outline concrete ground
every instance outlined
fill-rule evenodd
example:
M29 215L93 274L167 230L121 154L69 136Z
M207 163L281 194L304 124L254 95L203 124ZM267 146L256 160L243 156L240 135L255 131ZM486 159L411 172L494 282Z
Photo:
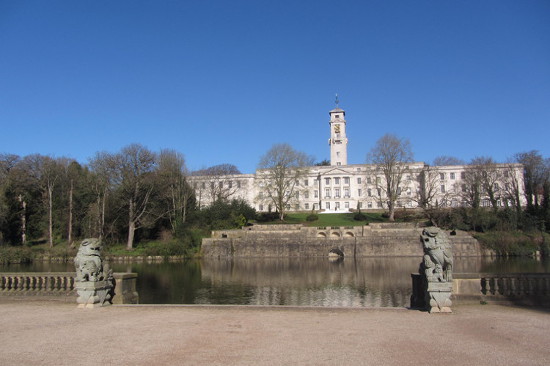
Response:
M194 306L113 306L96 309L77 309L76 304L32 301L1 301L0 306L0 365L416 365L550 365L550 313L534 309L488 305L463 305L454 307L454 313L449 315L435 314L411 310L382 308L372 309Z

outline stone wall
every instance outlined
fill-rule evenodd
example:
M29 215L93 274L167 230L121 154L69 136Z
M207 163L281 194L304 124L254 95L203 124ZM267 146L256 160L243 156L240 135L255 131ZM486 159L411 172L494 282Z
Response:
M226 230L214 231L211 238L203 239L202 246L202 255L206 257L284 257L288 256L301 257L327 256L333 250L337 250L350 257L389 256L412 256L421 258L423 254L423 248L420 238L421 229L412 224L397 223L399 224L373 224L366 226L342 227L305 227L298 225L257 225L239 230ZM455 256L476 256L485 255L476 239L466 233L460 232L450 237L452 242Z

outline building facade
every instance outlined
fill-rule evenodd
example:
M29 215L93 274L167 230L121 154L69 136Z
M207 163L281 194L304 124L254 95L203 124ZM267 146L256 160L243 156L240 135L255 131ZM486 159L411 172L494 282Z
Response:
M491 164L483 166L463 165L441 166L431 166L422 162L403 163L404 171L400 184L395 208L444 207L477 206L484 207L525 206L523 178L523 166L519 164ZM380 210L389 207L384 174L376 164L348 164L347 155L348 139L346 133L345 111L337 107L329 112L330 137L328 142L330 149L330 166L314 166L306 168L300 179L296 179L286 194L290 196L285 205L286 211L349 212L356 209L367 210ZM216 176L191 176L190 180L195 192L199 206L206 206L219 199L242 199L260 212L276 210L270 198L266 196L262 181L262 171L258 171L254 174L243 174Z

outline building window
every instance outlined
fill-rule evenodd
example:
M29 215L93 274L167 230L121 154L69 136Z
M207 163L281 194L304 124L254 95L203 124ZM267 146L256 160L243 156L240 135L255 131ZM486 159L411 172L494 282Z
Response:
M201 187L203 189L205 189L205 182L202 182Z
M368 208L372 208L372 202L368 202Z
M341 162L337 162L337 166L340 166L341 164Z
M237 183L237 188L241 188L241 182L239 181L235 182Z
M371 197L372 195L372 191L369 187L369 189L367 189L367 193L368 197Z
M357 180L357 184L361 184L362 180L361 177L358 177Z
M444 180L445 178L445 177L444 173L439 173L440 179L440 180Z
M372 182L371 177L367 177L367 182L368 184L372 184Z
M304 181L304 185L307 186L309 185L309 183L308 179L305 179Z
M261 203L259 206L259 211L263 211L263 206Z
M381 188L377 188L377 193L380 198L381 196Z
M379 184L381 183L381 177L376 177L376 183Z
M465 172L461 172L461 179L465 179L466 177L466 173Z
M339 115L335 115L335 118L339 118L341 116Z
M500 190L500 187L498 183L494 183L494 191L497 192Z
M210 185L211 189L214 189L215 187L215 183L213 182L212 181Z
M314 198L318 198L318 190L314 190Z
M350 196L350 190L349 188L345 188L344 190L344 194L345 198L349 198Z
M509 173L506 169L503 173L504 177L507 178L509 177Z
M299 204L296 204L295 207L295 209L297 212L300 208Z
M309 191L305 191L304 194L304 198L307 198L305 199L309 198Z
M340 188L335 188L335 198L340 198Z
M345 202L344 208L345 207L347 209L349 209L349 202Z
M309 203L305 203L305 205L304 205L306 210L309 210Z
M379 200L377 203L377 207L380 208L382 208L382 204Z
M340 183L340 178L336 177L335 179L334 177L334 184L339 185Z
M325 183L326 185L330 185L330 178L325 178Z
M397 195L400 195L401 193L401 187L398 187L397 190Z
M326 188L325 191L325 198L330 198L330 188Z
M362 194L362 190L360 189L358 189L358 195L360 198Z
M339 210L340 208L340 202L336 202L335 205L335 210Z
M231 189L233 184L232 185L232 181L229 181L228 184L228 188Z
M330 202L326 202L325 205L326 209L330 209Z
M344 182L344 185L349 185L350 183L350 179L349 177L345 177L343 178Z
M336 156L339 157L340 157L340 152L336 152Z
M441 185L440 188L441 193L445 193L445 185Z
M454 180L455 178L455 174L456 173L452 172L450 174L450 179Z
M467 190L467 186L464 184L462 184L461 188L462 192L466 192Z

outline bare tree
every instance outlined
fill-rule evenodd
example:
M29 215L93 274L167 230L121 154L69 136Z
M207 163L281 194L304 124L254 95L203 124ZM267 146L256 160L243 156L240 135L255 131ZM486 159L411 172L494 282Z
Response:
M543 156L536 150L531 150L533 151L519 153L514 156L515 160L519 163L523 164L524 170L525 198L526 196L528 210L536 209L539 205L539 196L538 192L541 190L543 181L545 166Z
M503 182L503 197L506 205L510 205L515 208L518 214L522 213L521 212L522 206L521 194L523 190L523 182L522 175L523 171L518 174L517 164L513 164L511 161L505 167L503 171L502 184Z
M172 233L175 234L177 227L185 223L189 207L192 203L194 193L187 181L187 172L184 158L182 154L173 150L162 150L159 156L159 165L157 173L162 189L161 195L167 204L166 212L172 229Z
M235 165L229 164L220 164L208 168L193 172L192 176L201 176L200 184L205 183L205 194L210 204L214 204L217 200L228 201L238 190L238 186L231 176L241 173Z
M380 138L367 156L368 161L376 165L377 169L382 172L384 181L377 182L378 187L384 191L387 199L387 204L389 212L389 220L394 222L394 217L396 202L401 191L403 178L405 174L409 172L408 163L413 162L413 154L411 149L410 142L406 139L402 139L392 134L387 134Z
M494 160L490 157L476 157L470 163L471 167L479 172L478 174L483 192L488 198L494 210L498 209L498 202L500 198L501 190L500 184L502 181L503 171L499 168Z
M308 171L308 167L312 165L313 159L304 153L294 149L288 144L276 144L262 156L258 165L258 170L259 195L256 200L273 204L279 215L280 220L284 220L284 216L288 205L297 199L296 195L300 190L299 181L307 175Z
M412 200L416 202L423 210L434 226L438 226L437 220L438 214L442 208L449 206L456 194L457 187L444 187L441 176L441 172L437 167L429 166L425 166L418 176L419 189L413 197Z
M61 175L61 171L60 164L54 159L48 156L44 156L35 154L24 157L23 161L29 172L39 184L45 199L48 215L48 239L49 247L53 248L53 198L54 188Z
M433 161L433 165L436 166L450 166L461 165L465 165L464 161L456 157L443 155L444 156L439 156L434 159Z
M157 155L140 144L132 144L123 148L121 152L111 157L111 162L120 194L122 199L126 204L128 214L127 218L128 222L128 228L127 249L131 250L133 247L135 231L140 228L147 213L151 203L150 199L154 189L154 180L152 176L157 164Z

